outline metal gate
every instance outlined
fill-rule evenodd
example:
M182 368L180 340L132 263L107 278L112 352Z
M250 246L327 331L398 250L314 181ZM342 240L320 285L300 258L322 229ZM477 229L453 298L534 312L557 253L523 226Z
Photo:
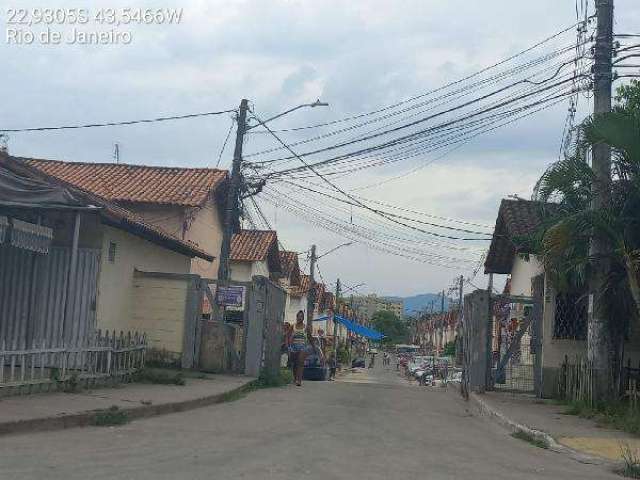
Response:
M533 293L531 297L507 295L489 295L487 291L479 290L465 297L463 332L463 391L465 395L470 391L501 390L541 394L542 295L543 289L543 279L541 275L532 280Z
M246 333L246 345L245 374L257 377L263 370L267 375L277 375L279 371L284 319L286 303L286 292L280 287L265 277L257 276L253 278L251 299L249 305L249 324Z
M78 254L75 287L70 293L68 289L71 252L69 248L51 247L48 254L44 255L7 246L0 246L0 343L4 342L10 348L29 348L35 343L39 344L44 341L49 347L72 346L83 345L86 340L94 335L96 320L96 299L100 252L96 249L80 248Z

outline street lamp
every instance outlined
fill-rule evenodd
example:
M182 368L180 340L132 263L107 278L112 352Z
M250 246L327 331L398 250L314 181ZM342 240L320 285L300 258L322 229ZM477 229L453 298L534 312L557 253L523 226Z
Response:
M256 125L248 126L245 130L249 130L278 118L286 115L296 110L307 107L311 108L320 107L328 107L330 103L322 102L318 99L312 103L302 104L285 111L269 118L263 121Z
M343 244L342 244L335 247L321 255L316 257L316 261L317 260L343 247L349 246L353 245L353 242L348 242Z

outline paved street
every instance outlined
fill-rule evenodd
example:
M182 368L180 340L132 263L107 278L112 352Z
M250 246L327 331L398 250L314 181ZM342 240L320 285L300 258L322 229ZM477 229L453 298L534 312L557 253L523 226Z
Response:
M378 365L375 371L364 370L344 376L337 382L306 382L302 388L291 387L259 391L237 401L177 414L137 421L121 427L89 428L0 438L0 479L239 479L397 479L408 478L449 479L588 479L621 478L603 471L601 467L581 464L562 455L540 449L513 438L485 419L470 415L463 402L452 391L411 386L394 371Z

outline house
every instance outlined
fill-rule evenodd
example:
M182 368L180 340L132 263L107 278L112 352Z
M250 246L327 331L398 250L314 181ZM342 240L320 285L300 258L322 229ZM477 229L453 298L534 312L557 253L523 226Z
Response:
M298 258L298 253L291 251L280 251L281 276L279 280L280 285L284 288L287 293L287 297L285 313L285 322L292 324L295 323L295 318L298 311L302 310L306 311L306 304L304 308L300 308L299 297L293 294L300 287L301 281L301 275ZM305 299L306 302L306 294Z
M521 341L521 360L523 364L534 364L534 355L540 355L538 360L541 370L543 396L552 396L557 386L557 375L565 356L572 360L586 354L587 316L586 292L576 292L572 294L557 295L545 273L543 263L531 253L523 239L537 230L541 225L544 212L555 208L553 204L545 204L535 201L504 199L500 205L493 238L485 263L485 274L509 274L507 295L514 297L524 297L539 298L542 304L542 324L538 331L541 338L537 339L541 352L531 350L531 331L526 332ZM502 317L502 325L494 327L493 349L506 349L504 338L508 338L515 325L521 324L530 307L525 303L511 303L503 301L495 303L493 314L497 324ZM540 286L538 291L533 291L536 283Z
M291 324L295 323L295 318L298 311L303 311L305 314L305 320L307 310L308 294L310 290L310 276L300 273L300 284L290 289L289 294L289 301L287 311L285 317L286 321Z
M0 317L0 331L7 344L27 346L43 341L51 346L84 344L97 329L114 331L148 331L151 347L174 352L178 357L184 352L184 341L190 334L185 329L186 286L176 284L168 288L166 282L189 275L194 258L212 263L214 256L195 245L145 220L142 216L100 196L47 173L28 162L4 155L0 157L1 188L8 193L0 204L0 223L3 233L0 238L0 303L3 307ZM9 227L13 232L8 244L6 233ZM145 275L153 271L154 280ZM18 281L22 289L15 290ZM155 295L160 289L165 295Z
M240 282L249 282L254 276L259 275L269 278L276 282L281 276L281 266L277 235L275 231L269 230L241 230L232 237L230 253L230 279Z
M29 158L16 158L21 162L69 185L98 196L135 214L146 223L157 226L174 237L194 245L214 256L212 260L192 258L189 272L205 278L216 278L218 271L218 259L222 241L223 209L228 173L223 170L208 168L187 168L134 165L118 163L99 163L71 162Z

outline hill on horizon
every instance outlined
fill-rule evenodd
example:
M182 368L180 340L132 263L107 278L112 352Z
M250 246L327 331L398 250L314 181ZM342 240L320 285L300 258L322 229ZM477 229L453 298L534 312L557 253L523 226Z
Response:
M403 300L404 304L404 311L405 315L414 315L423 311L431 309L431 302L433 302L433 308L435 312L439 312L441 308L441 294L435 293L425 293L406 297L396 297ZM445 296L444 307L446 312L449 308L450 299Z

